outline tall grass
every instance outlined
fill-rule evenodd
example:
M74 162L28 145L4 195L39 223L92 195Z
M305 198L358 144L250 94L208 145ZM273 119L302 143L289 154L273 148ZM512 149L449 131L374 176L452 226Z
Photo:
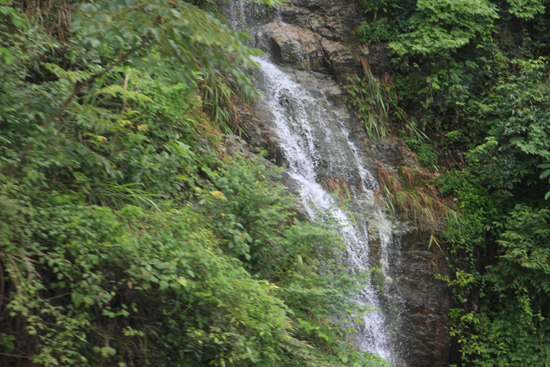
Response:
M251 101L255 96L254 92L246 94L242 91L235 92L231 87L227 79L223 75L204 72L199 76L199 81L200 91L205 111L218 126L221 131L225 134L236 134L240 136L246 135L244 130L239 123L239 106L247 108L247 102Z
M424 140L426 136L418 127L415 119L408 116L398 104L398 96L395 88L393 79L386 72L380 79L374 76L367 61L362 58L363 72L363 78L356 76L349 78L348 95L346 98L346 103L348 107L357 111L359 117L363 120L367 134L372 139L378 139L388 137L394 132L401 130L408 134L420 140Z
M348 107L356 109L360 118L363 120L368 135L371 139L375 139L387 137L391 134L389 114L390 110L383 92L378 81L373 75L367 63L365 61L364 78L360 78L356 76L348 79L350 83L346 100Z
M341 179L334 178L330 178L325 180L325 185L328 189L332 190L334 194L338 196L339 199L343 202L350 200L350 192L348 184L344 177L339 178Z
M377 194L380 199L382 196L386 198L385 204L387 209L401 218L412 222L421 230L427 230L431 231L433 235L444 226L459 226L460 222L457 211L452 208L452 203L444 201L440 196L437 188L427 183L425 179L421 177L421 172L419 168L403 167L400 168L397 177L388 173L385 169L379 166L378 171L381 187Z

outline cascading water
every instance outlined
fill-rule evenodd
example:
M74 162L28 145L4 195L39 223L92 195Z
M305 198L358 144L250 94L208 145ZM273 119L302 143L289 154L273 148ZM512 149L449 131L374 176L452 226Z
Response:
M371 208L375 208L373 191L378 185L368 170L361 165L357 148L347 137L343 128L338 132L333 128L340 126L338 116L330 110L329 106L308 94L308 92L277 67L267 61L257 58L264 81L260 87L273 114L277 133L285 159L288 164L287 171L298 184L298 195L313 220L319 220L319 212L330 213L330 218L340 223L342 227L340 231L347 244L347 262L352 270L366 270L370 264L369 234L365 226L354 225L350 215L340 208L334 198L323 188L318 177L319 166L324 165L326 170L338 172L340 177L359 176L364 189L363 193L355 193L357 201L362 200L370 203ZM364 318L364 323L357 338L358 348L377 354L390 362L392 357L388 334L385 330L384 314L380 311L373 311ZM367 284L357 299L363 305L378 309L380 305L373 285ZM379 227L382 248L387 247L391 240L391 234L386 222ZM316 147L320 143L334 148L328 162L318 153ZM341 147L341 139L333 140L334 136L341 134L347 144ZM320 123L313 127L311 120ZM379 218L383 220L382 211Z
M332 105L319 86L317 95L300 84L295 70L284 71L263 58L254 58L260 66L255 85L262 92L264 101L272 115L272 125L287 166L286 170L294 182L295 191L312 220L323 220L326 215L341 225L339 230L347 245L346 264L352 272L370 269L373 263L369 239L376 237L380 248L380 268L385 277L389 272L390 246L393 242L391 226L377 202L373 190L378 189L378 183L363 163L366 158L363 153L350 139L349 127L345 125L336 107ZM359 303L375 309L363 319L364 325L358 326L359 332L354 340L358 348L378 355L395 365L398 359L392 345L386 317L380 309L379 295L372 282L366 282L363 291L355 297ZM322 185L323 181L331 178L343 179L356 185L350 185L351 196L349 205L356 209L342 210L339 202ZM252 8L241 1L235 1L228 6L231 27L241 30L258 28L249 20ZM369 221L369 229L365 217L376 218Z

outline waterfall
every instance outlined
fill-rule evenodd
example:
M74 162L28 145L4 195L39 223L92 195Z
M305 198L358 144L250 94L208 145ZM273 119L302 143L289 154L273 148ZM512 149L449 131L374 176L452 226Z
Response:
M329 171L337 168L340 173L343 165L349 171L346 176L356 175L360 177L365 192L354 194L359 196L356 201L364 200L370 203L370 207L374 208L374 197L372 189L378 188L373 176L361 163L358 150L345 134L345 130L339 130L345 138L346 146L334 144L333 135L338 134L331 129L340 125L338 116L330 110L328 105L311 96L307 91L276 66L263 59L256 58L255 61L259 63L264 82L260 87L274 117L274 123L284 156L288 164L287 171L294 180L299 183L298 195L312 220L319 220L319 212L330 213L330 217L341 225L340 233L347 244L347 262L353 271L368 269L370 264L369 233L365 226L355 225L349 214L339 207L337 201L319 182L318 165L326 165ZM371 352L391 361L389 338L384 328L384 315L379 309L377 293L371 284L367 283L356 300L365 306L370 306L376 310L364 317L356 343L360 349ZM392 240L387 221L379 227L382 250L387 247ZM325 157L321 156L316 148L320 143L333 148L330 162L321 162ZM312 120L316 122L317 126L311 125ZM383 219L382 212L377 213ZM354 158L349 162L349 156Z
M345 108L335 106L323 92L322 86L312 86L316 78L310 78L306 72L282 68L273 64L265 57L254 58L261 68L255 73L256 87L262 92L263 100L272 115L271 123L280 149L284 157L287 172L294 182L295 193L306 209L311 220L317 221L329 218L339 223L339 231L347 246L345 257L346 265L352 272L367 270L374 264L371 242L375 237L379 247L380 271L386 283L390 283L390 266L393 248L392 226L373 194L380 187L373 175L363 163L367 158L365 152L353 142L350 136L350 128L344 121ZM356 297L357 302L374 310L363 318L364 325L356 326L359 332L354 336L355 344L359 349L379 355L394 365L398 363L395 348L392 344L387 317L381 309L380 296L372 281L366 281L363 289ZM254 9L250 4L246 5L241 1L235 1L228 5L227 13L232 27L242 30L258 28L249 18ZM349 208L345 210L337 198L323 186L324 181L331 178L343 180L349 184L350 195ZM300 81L307 78L308 88ZM280 13L276 19L281 22Z

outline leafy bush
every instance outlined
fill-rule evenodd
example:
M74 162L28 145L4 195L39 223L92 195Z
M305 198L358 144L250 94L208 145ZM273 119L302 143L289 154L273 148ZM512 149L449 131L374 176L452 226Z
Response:
M550 331L548 290L550 286L550 272L548 268L548 257L550 253L547 244L549 213L548 209L535 209L524 206L517 206L503 222L505 227L499 238L498 242L502 249L499 263L493 266L487 266L487 275L472 277L479 279L486 284L484 291L488 293L481 301L480 311L465 314L463 310L455 310L455 332L462 340L462 359L474 366L521 366L527 364L541 366L546 365L550 357L547 341ZM463 286L459 288L462 293L468 289Z
M546 122L548 118L548 108L550 101L548 97L549 85L545 76L548 71L548 65L546 60L541 59L528 62L515 61L520 73L504 76L495 87L492 92L483 103L488 109L480 111L476 121L487 127L486 140L469 152L470 159L479 163L479 173L490 187L500 190L506 195L510 195L517 190L530 189L524 194L538 197L543 196L546 185L542 186L539 176L539 166L550 158L549 146L550 136L550 130Z
M488 2L480 0L418 0L416 6L416 12L411 16L410 21L412 31L402 35L399 41L393 42L389 45L399 54L419 54L426 55L449 51L454 51L467 44L477 36L485 36L490 30L494 19L499 18L494 5Z
M533 19L536 15L544 13L545 9L544 0L507 0L509 5L508 12L515 15L517 17L523 19Z
M269 284L253 280L237 261L220 256L214 237L200 224L204 220L189 208L144 212L138 207L126 206L118 212L105 207L69 205L54 205L39 208L35 206L25 238L11 237L3 240L3 265L10 278L8 311L22 318L24 327L13 324L2 329L27 335L21 341L41 347L30 359L46 366L62 363L66 365L93 364L103 360L161 365L176 357L184 363L208 363L216 365L243 360L279 360L278 342L281 348L290 338L287 333L289 323L283 303L271 294L273 288ZM146 346L136 350L131 346L136 343ZM258 334L260 329L264 331L258 339L249 337Z
M393 40L397 36L396 31L396 25L391 23L388 18L382 18L371 22L367 22L363 21L358 31L358 41L364 44L367 43L378 43L385 42Z
M293 223L290 198L285 198L272 180L277 174L260 165L236 161L210 174L227 194L217 191L202 191L200 203L179 205L156 200L156 209L125 205L119 211L106 207L75 204L71 197L60 196L50 203L37 201L32 191L22 194L17 183L3 177L3 207L0 227L3 267L9 276L6 292L11 300L7 307L12 316L2 318L5 339L17 334L17 345L28 345L32 361L45 366L91 364L109 361L129 364L165 365L170 360L185 365L224 365L248 362L275 365L280 361L291 361L300 366L301 339L319 348L318 357L330 359L335 347L342 359L359 361L364 357L342 342L343 330L349 319L360 314L361 309L352 302L351 294L357 287L357 276L347 277L344 268L335 262L335 236L310 224ZM276 279L278 285L249 276L243 265L271 280ZM239 235L251 244L249 251L239 252ZM329 321L334 314L340 315L338 324ZM292 324L295 336L288 334ZM234 256L223 256L221 249ZM136 344L146 346L134 350Z
M313 366L342 363L352 366L383 364L374 356L355 350L344 338L350 318L364 311L349 298L364 274L350 275L337 263L342 242L329 228L297 221L292 201L278 182L280 172L257 162L224 156L218 150L220 121L213 121L207 112L219 101L201 99L199 76L233 74L246 90L247 77L234 66L250 56L244 35L231 32L212 15L181 1L101 1L83 5L71 27L76 33L38 31L41 42L34 43L21 14L5 0L0 0L0 10L10 21L0 23L0 52L5 56L0 63L0 129L0 364L26 366L213 366ZM42 45L62 44L53 55ZM68 44L58 38L61 34L70 38Z
M407 145L416 155L417 159L421 166L425 167L432 168L436 166L438 161L438 154L435 149L431 146L427 144L415 139L405 138Z

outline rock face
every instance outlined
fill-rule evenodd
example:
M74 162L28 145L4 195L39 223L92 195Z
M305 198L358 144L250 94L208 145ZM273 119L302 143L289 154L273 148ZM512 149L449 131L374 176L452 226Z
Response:
M310 132L315 139L314 148L318 155L317 173L320 181L343 178L348 183L351 194L363 190L362 179L345 163L356 159L375 176L379 166L394 174L400 166L413 166L418 164L403 143L396 140L374 141L368 139L361 122L345 107L343 83L349 75L362 73L362 59L367 61L374 75L379 76L388 71L389 58L386 44L363 46L354 44L351 35L353 30L361 22L354 4L351 0L290 0L280 7L280 19L258 27L257 45L297 83L306 88L309 95L337 116L338 125L327 125L324 114L307 116L311 124ZM394 362L394 367L445 367L449 365L450 340L447 313L451 303L449 291L442 281L435 279L435 274L448 274L445 260L428 248L429 235L404 224L394 223L394 246L399 247L399 254L387 260L392 270L385 276L382 306L387 309L388 319L398 327L392 336L398 356ZM282 166L286 164L281 146L282 142L273 123L274 116L266 102L260 99L248 114L243 114L241 123L247 132L250 147L269 151L267 158ZM370 204L349 202L349 207L358 222L364 221L369 228L376 226L374 215L360 214L361 206ZM278 102L290 119L298 119L293 113L295 101L282 92ZM383 257L380 238L374 236L368 243L378 259L372 266L382 267ZM336 152L333 144L351 144L359 151ZM287 184L291 190L297 185L287 176ZM254 72L255 78L262 84L262 73ZM327 164L337 159L343 163L339 166ZM330 144L326 138L329 129Z
M320 46L321 36L309 30L297 26L284 23L274 22L262 26L259 41L259 47L269 52L273 61L278 64L284 64L291 65L297 68L319 71L324 71L325 67L322 50Z
M346 46L339 42L331 41L327 39L323 39L321 44L325 58L326 59L332 73L341 81L345 81L346 76L355 74L360 71L362 66L359 58L350 47Z
M361 60L367 61L374 75L379 76L387 72L389 63L387 44L369 45L358 45L353 43L352 31L360 25L359 11L352 1L347 2L340 0L293 0L280 6L280 18L276 21L271 22L260 27L257 36L257 46L265 51L275 63L289 65L304 70L311 70L332 75L343 84L349 76L361 73L363 67Z
M258 38L258 45L268 53L274 62L287 64L302 69L332 74L340 81L344 82L348 76L362 72L362 67L360 57L369 55L366 49L355 47L349 42L352 30L359 25L356 9L352 2L344 4L340 1L316 0L298 0L288 2L280 6L280 14L283 22L277 21L262 26Z
M295 0L287 2L280 6L280 10L283 22L294 24L305 29L310 29L324 38L334 41L341 42L345 42L349 40L353 29L360 25L361 18L357 16L360 13L352 1L314 0Z
M399 295L404 306L402 319L399 324L399 333L405 337L401 354L406 362L405 366L416 367L448 367L451 348L451 340L449 332L449 321L447 315L451 305L450 292L445 282L435 279L435 274L449 274L445 259L438 250L428 250L430 233L418 231L407 231L401 239L401 261L399 269L396 273L392 286Z
M222 140L220 145L222 150L231 156L241 155L243 157L249 159L255 159L260 157L250 152L248 145L245 140L240 137L236 135L231 134L229 135L223 135Z

